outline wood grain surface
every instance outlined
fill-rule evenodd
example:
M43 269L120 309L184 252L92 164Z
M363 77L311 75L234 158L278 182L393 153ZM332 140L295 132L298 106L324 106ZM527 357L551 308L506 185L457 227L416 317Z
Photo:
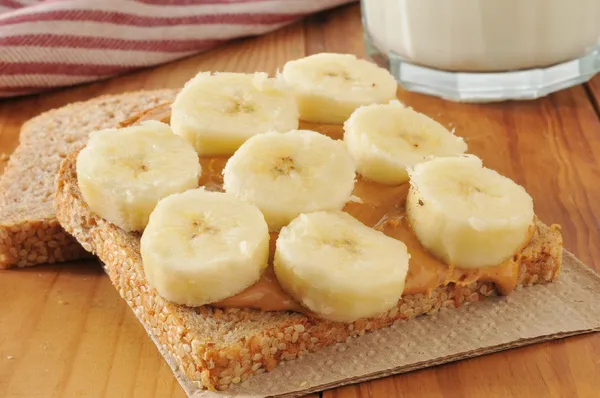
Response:
M89 261L0 272L0 396L8 398L26 397L185 397L183 392L139 323L96 263ZM484 159L484 163L522 184L534 198L536 212L544 222L562 224L566 247L588 265L600 271L600 123L598 111L600 100L600 75L585 86L578 86L536 101L489 104L459 104L399 90L399 99L452 128L467 139L471 151ZM438 397L600 397L600 333L545 343L323 392L323 398ZM323 51L346 52L364 55L359 7L352 5L314 16L266 36L236 41L209 52L163 66L92 84L19 99L0 101L0 152L9 154L18 143L18 131L24 121L46 110L107 93L180 86L197 72L208 70L252 72L258 70L273 73L288 60Z

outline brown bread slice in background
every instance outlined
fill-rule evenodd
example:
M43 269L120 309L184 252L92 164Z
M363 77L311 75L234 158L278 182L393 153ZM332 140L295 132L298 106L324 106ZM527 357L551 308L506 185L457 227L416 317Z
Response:
M54 207L55 179L61 162L69 153L85 144L88 136L92 131L105 128L116 127L119 123L132 115L165 103L172 102L178 90L158 90L133 92L116 95L108 95L81 102L74 103L40 114L23 125L20 135L20 142L11 157L0 180L0 268L19 267L72 260L89 255L74 239L64 232L56 220Z

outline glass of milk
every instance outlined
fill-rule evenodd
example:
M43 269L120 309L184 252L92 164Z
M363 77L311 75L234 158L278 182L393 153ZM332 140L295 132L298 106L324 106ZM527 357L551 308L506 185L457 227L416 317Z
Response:
M516 99L533 99L587 81L600 70L600 0L360 0L367 51L376 62L388 68L405 89L437 96L457 101L486 102Z

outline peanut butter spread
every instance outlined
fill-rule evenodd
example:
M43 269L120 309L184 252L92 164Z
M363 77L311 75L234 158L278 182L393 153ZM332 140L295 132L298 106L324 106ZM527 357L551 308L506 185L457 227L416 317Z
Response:
M501 294L508 294L516 287L519 271L517 263L509 260L497 266L474 269L464 269L444 263L432 255L422 246L408 223L405 212L405 205L409 184L390 186L377 183L358 176L353 194L353 199L342 209L367 225L405 243L411 256L407 278L403 295L414 294L428 294L437 287L451 283L466 285L479 280L493 282ZM269 311L292 310L290 311L308 312L283 291L277 280L272 267L272 262L277 234L272 232L271 239L269 266L259 281L242 292L212 305L216 307L252 308ZM228 159L224 157L201 157L202 173L199 184L209 190L222 191L222 171ZM146 120L158 120L169 123L170 109L168 105L163 105L148 112L137 118L130 119L122 124L127 125ZM318 125L301 122L300 128L309 129L325 134L335 139L341 139L343 134L342 126L326 125ZM534 230L532 225L530 238ZM528 240L522 246L527 246Z

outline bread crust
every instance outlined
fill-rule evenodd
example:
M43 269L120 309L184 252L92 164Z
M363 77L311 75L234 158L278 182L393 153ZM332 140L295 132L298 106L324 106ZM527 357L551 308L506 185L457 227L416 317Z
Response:
M21 128L20 143L12 155L0 180L0 268L21 267L39 264L67 261L89 256L88 252L83 249L70 235L66 234L56 219L54 205L54 183L61 161L68 153L84 145L90 132L99 129L117 127L118 123L132 115L160 105L172 102L178 90L157 90L132 92L116 95L105 95L86 101L72 103L66 106L45 112L27 121Z
M139 234L127 233L93 214L83 200L77 185L75 169L77 153L72 153L62 162L57 181L56 203L58 220L67 232L73 235L84 248L97 255L103 262L113 284L148 330L174 359L181 370L201 388L213 390L227 390L232 383L239 383L252 375L273 369L280 361L296 358L305 354L368 332L391 325L394 321L410 319L423 314L432 314L438 311L469 304L499 293L492 282L480 281L463 286L452 284L436 288L428 295L420 294L404 295L395 307L379 318L359 320L350 324L333 322L312 318L293 312L265 312L248 309L218 309L207 306L196 308L180 306L164 300L146 282L139 250ZM520 272L518 278L519 287L551 282L559 275L562 258L562 237L558 226L547 226L537 220L532 242L510 260L519 264Z

